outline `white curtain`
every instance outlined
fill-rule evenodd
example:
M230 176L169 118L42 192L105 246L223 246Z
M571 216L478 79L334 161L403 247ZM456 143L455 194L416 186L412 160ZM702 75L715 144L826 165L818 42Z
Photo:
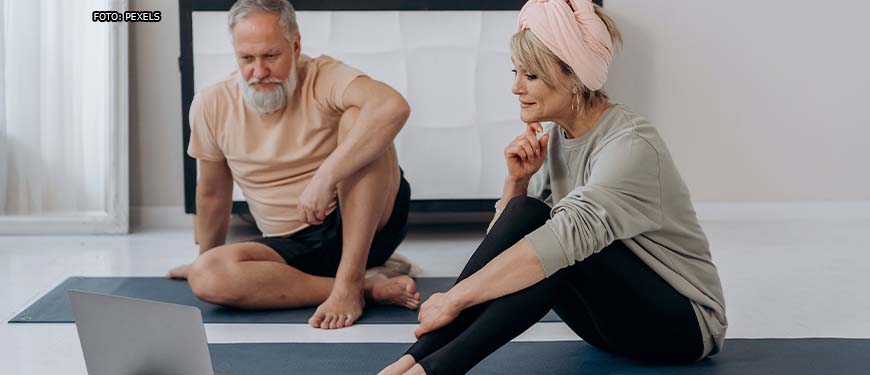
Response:
M110 179L114 178L111 169L115 134L118 117L118 100L126 100L126 82L123 95L118 95L117 79L127 80L125 67L123 77L117 71L119 29L126 39L126 25L119 23L93 23L91 13L95 10L124 12L127 8L126 1L100 0L75 1L53 0L5 0L3 14L3 43L5 110L2 119L5 126L0 160L6 168L0 168L0 181L4 195L0 199L0 207L6 215L48 215L105 212L112 198ZM123 40L123 53L126 54L126 40Z

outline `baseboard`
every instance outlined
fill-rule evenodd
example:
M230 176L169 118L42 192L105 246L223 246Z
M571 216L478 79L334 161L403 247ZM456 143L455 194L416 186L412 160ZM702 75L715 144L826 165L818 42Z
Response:
M131 230L154 229L188 229L193 230L194 226L194 215L186 213L183 206L137 206L131 208ZM244 221L237 215L233 215L230 226L253 227L252 223Z
M25 215L17 216L0 216L0 235L52 235L125 234L129 233L128 217L125 212L119 212L109 213L102 211L81 212L73 214L39 215L29 216Z
M134 229L171 229L175 228L184 229L193 229L193 215L187 214L183 206L135 206L131 208L131 227Z
M698 217L701 221L768 221L772 220L791 221L822 220L870 220L870 201L855 201L853 202L696 202L695 206ZM170 229L174 228L193 229L193 215L186 214L183 206L139 206L131 208L131 224L133 228L142 229ZM431 219L423 215L416 215L413 220L415 224L420 224ZM446 214L439 214L434 222L454 222L449 220L445 221ZM467 219L471 213L461 213L462 219Z

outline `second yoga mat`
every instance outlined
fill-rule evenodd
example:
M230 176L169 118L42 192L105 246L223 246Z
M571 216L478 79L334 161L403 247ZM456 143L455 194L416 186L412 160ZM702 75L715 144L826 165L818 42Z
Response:
M577 341L533 342L511 342L484 360L468 374L475 375L677 375L804 375L831 374L870 374L870 339L728 339L722 353L699 362L685 365L654 364L634 361L623 357L602 352L583 342ZM315 374L344 375L373 374L401 356L410 344L385 343L246 343L242 344L220 344L210 345L215 370L234 375Z

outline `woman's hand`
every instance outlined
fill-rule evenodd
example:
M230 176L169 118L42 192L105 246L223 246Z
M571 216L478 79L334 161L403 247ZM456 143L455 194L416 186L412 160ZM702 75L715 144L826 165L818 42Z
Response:
M517 181L527 181L542 165L547 153L547 146L550 135L546 133L540 140L536 138L535 132L544 131L540 123L536 122L527 124L526 131L507 146L504 151L508 169L508 177Z
M424 302L419 309L418 318L420 325L415 329L414 334L418 339L427 333L434 331L447 325L457 318L462 310L461 306L447 293L435 293Z

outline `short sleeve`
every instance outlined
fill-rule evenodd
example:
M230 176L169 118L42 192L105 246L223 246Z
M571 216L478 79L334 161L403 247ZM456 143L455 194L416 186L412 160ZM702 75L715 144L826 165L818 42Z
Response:
M343 97L347 88L353 80L365 74L359 70L332 58L327 56L322 56L316 59L317 69L314 86L314 96L320 106L336 112L343 112L348 108L343 102Z
M190 137L187 151L188 155L194 158L211 161L220 161L225 159L224 154L217 144L213 131L213 118L203 105L201 97L196 96L191 105L189 114L190 130Z

